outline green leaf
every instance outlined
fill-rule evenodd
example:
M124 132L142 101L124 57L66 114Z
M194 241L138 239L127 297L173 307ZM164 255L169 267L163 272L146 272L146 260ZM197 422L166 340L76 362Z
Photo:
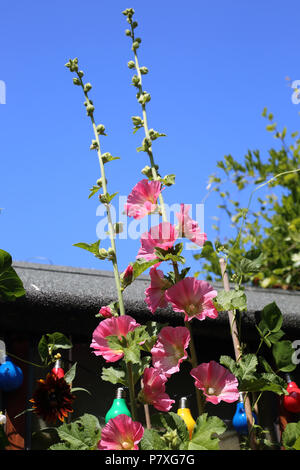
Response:
M84 242L76 243L78 244L73 244L73 246L81 248L90 252L96 256L97 257L99 253L99 247L101 240L99 240L95 242L90 244Z
M272 302L264 307L261 313L261 317L262 325L260 326L265 326L269 331L274 332L278 332L280 329L282 325L283 321L283 317L281 312L275 302Z
M282 441L283 445L286 450L300 450L300 421L296 422L298 423L288 423L282 435Z
M77 363L78 362L74 363L70 369L65 373L64 378L67 383L70 384L72 383L74 379L76 374L76 369Z
M272 348L272 353L275 360L276 365L277 369L283 372L291 372L296 368L296 364L293 364L292 360L293 352L294 354L294 349L291 341L287 340L283 340L274 344Z
M160 413L153 415L152 420L153 425L159 428L164 428L166 432L176 431L179 439L178 445L183 442L189 440L189 433L186 424L180 416L173 412L169 412L167 413Z
M145 341L145 343L141 345L141 349L145 351L150 352L157 340L158 335L160 331L163 327L168 326L167 324L162 324L155 322L150 321L146 323L146 330L149 336L149 339Z
M258 257L252 260L245 257L241 260L239 268L240 268L241 273L246 274L259 272L261 268L261 267L265 261L265 254L261 253Z
M239 386L239 390L243 392L263 392L267 391L275 393L281 395L286 394L286 382L280 377L273 373L262 373L256 375L258 376L248 379L244 379L240 381Z
M7 252L1 249L0 250L0 275L3 271L4 273L12 264L12 259L11 255Z
M11 267L0 273L0 299L6 301L14 301L18 298L23 297L26 293L21 280L14 269Z
M133 277L132 281L136 279L138 277L149 268L153 266L155 264L157 264L157 259L153 259L149 261L144 260L143 258L138 258L133 264L132 262L133 272Z
M216 307L218 311L226 311L233 310L237 309L242 311L247 309L247 298L245 292L241 289L237 290L232 290L228 291L222 290L219 291L217 296L213 300Z
M48 334L43 335L39 342L38 347L38 351L42 361L46 363L49 357L50 359L52 352L58 349L68 349L72 348L72 343L64 334L57 332L54 333Z
M226 430L226 426L224 422L216 416L208 417L208 413L204 413L197 419L195 427L193 433L192 438L189 442L188 446L188 450L220 450L219 444L219 440L218 436L222 435Z
M89 198L90 198L96 194L100 189L100 186L98 185L92 185L94 186L90 189L90 193L88 197Z
M170 174L165 176L159 180L161 181L163 185L167 186L171 186L175 184L175 180L176 176L175 174Z
M7 252L0 249L0 300L9 301L14 301L18 298L24 296L26 293L23 284L21 280L12 266L12 259L11 255Z
M126 363L131 362L134 364L140 363L140 353L141 351L140 344L150 339L150 337L146 330L146 325L142 325L127 333L126 337L123 336L121 339L117 336L114 335L105 337L109 346L113 350L122 351L124 354L124 359Z
M112 194L106 193L108 194L103 194L99 196L99 200L103 203L105 204L109 204L112 200L118 193L119 192L116 192Z
M143 450L166 450L167 448L165 442L161 437L159 433L155 429L151 428L152 429L145 429L142 440L140 442L140 449Z
M107 381L113 384L115 384L119 383L123 385L127 385L126 382L125 375L126 375L124 370L122 370L112 367L108 367L110 368L103 368L102 371L101 379L105 381Z
M94 450L97 448L97 444L100 439L101 433L100 425L98 419L94 416L89 414L85 414L74 422L69 424L64 422L60 427L56 428L59 437L62 442L58 448L57 444L53 445L56 447L51 446L49 450L63 450L62 444L66 445L64 450Z
M125 363L122 362L119 368L115 367L103 368L101 376L102 380L110 382L114 384L120 383L121 384L128 387L129 386L128 371ZM140 361L132 364L132 376L134 384L136 384L143 374L145 368L149 366L151 360L151 356L146 356L142 358L141 357Z

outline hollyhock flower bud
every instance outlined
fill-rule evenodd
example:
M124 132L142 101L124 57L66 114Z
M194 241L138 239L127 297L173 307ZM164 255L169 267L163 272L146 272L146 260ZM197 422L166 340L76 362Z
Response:
M104 306L100 308L98 316L99 315L100 315L104 318L110 318L114 316L114 315L110 307L108 306Z
M130 263L125 270L121 275L120 277L121 281L122 289L124 289L129 285L132 283L133 275L133 267Z
M227 369L214 361L210 361L209 363L201 363L197 368L192 369L190 373L195 380L195 386L202 391L206 397L206 401L217 404L221 401L224 401L230 403L237 401L239 399L238 382L237 378Z

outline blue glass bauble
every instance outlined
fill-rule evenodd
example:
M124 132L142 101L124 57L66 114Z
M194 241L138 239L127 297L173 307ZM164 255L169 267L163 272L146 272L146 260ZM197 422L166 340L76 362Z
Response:
M237 405L235 413L232 420L232 424L238 434L244 435L248 435L248 430L247 419L244 407L244 404L240 401ZM255 414L256 413L252 413L254 418L255 423L257 422L257 418Z
M6 360L0 366L0 390L7 392L14 390L18 388L22 385L23 379L23 373L20 367L16 365L6 356Z

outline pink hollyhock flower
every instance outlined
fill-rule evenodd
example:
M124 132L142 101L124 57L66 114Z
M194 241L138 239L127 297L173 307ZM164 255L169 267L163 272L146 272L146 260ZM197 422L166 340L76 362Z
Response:
M166 327L162 328L158 336L158 340L157 341L151 350L153 367L159 370L168 377L172 374L178 372L181 364L187 357L187 353L186 350L190 341L190 334L188 328L179 326L180 327Z
M139 398L140 398L142 402L153 405L157 410L165 412L169 411L175 401L170 399L169 395L165 391L165 384L168 378L157 369L151 367L144 370L143 379L143 387L139 394Z
M128 197L125 206L125 210L128 216L132 216L136 219L140 219L156 210L158 197L161 191L161 181L150 181L147 179L143 179L135 185Z
M198 245L202 247L207 239L207 235L201 231L200 227L199 227L197 222L191 219L189 215L190 205L180 204L180 212L176 214L179 224L178 230L180 237L187 238Z
M137 258L143 258L147 260L151 260L156 258L154 251L155 247L161 248L167 250L173 247L174 243L177 238L177 231L174 226L167 222L163 222L156 226L152 227L149 232L145 232L141 237L141 246L137 254Z
M144 433L144 429L140 422L133 421L128 415L121 414L116 417L109 420L108 422L103 428L101 432L101 439L98 444L98 450L139 450L138 444L142 438Z
M195 380L195 386L204 392L207 401L217 405L220 401L224 401L230 403L237 401L239 399L238 382L237 378L224 367L214 361L210 361L209 363L204 363L193 369L192 369L190 373Z
M168 303L165 297L165 292L167 288L171 286L171 283L166 279L164 277L163 271L160 270L153 267L150 270L150 274L151 282L150 286L145 291L146 296L145 301L153 315L158 307L162 308L167 307Z
M186 277L168 289L167 290L165 295L167 300L171 303L174 311L179 312L183 312L185 315L184 321L189 321L195 318L203 321L206 317L215 318L219 315L212 301L213 298L217 296L217 293L209 283L205 281L199 280L193 277Z
M94 349L94 354L103 356L106 362L115 362L123 357L124 354L122 350L113 350L110 348L106 339L107 336L118 336L120 340L122 336L126 336L130 330L131 331L140 326L130 315L125 315L121 316L108 318L100 322L100 323L93 333L92 342L90 347Z
M99 314L103 317L105 318L109 318L113 316L114 316L110 307L108 306L104 306L99 310Z

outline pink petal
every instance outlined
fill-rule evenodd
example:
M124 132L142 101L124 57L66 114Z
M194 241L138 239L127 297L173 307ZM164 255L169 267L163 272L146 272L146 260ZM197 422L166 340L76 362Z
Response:
M135 185L128 197L125 206L125 210L128 216L132 216L136 219L140 219L150 213L154 212L157 206L156 203L158 197L161 191L161 185L160 181L150 181L146 179L143 179Z
M203 391L207 401L216 404L222 401L229 402L229 403L237 401L239 397L238 384L237 378L224 367L214 361L210 361L209 363L204 363L193 369L192 369L190 373L195 380L195 386Z
M119 415L115 418L110 419L104 427L101 432L101 439L98 445L98 449L103 450L138 450L138 444L143 437L144 429L141 423L133 421L129 416L121 414L123 415ZM127 446L124 444L128 444Z
M94 330L92 340L90 347L94 349L94 354L103 356L107 362L115 362L123 357L124 353L120 350L121 351L112 350L108 345L106 338L108 336L115 336L122 337L127 335L129 331L133 331L136 327L140 326L131 316L127 315L123 315L123 316L107 318L107 319L101 321L97 328Z

